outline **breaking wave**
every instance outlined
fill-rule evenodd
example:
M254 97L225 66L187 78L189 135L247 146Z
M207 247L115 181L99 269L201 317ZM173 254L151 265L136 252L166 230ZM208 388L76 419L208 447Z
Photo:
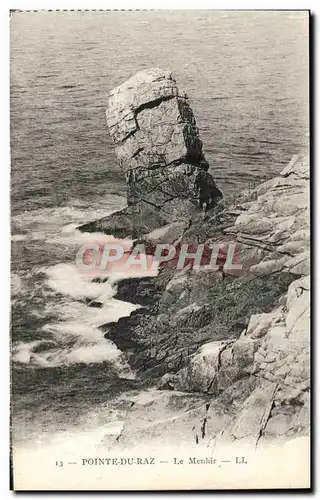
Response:
M30 338L26 341L23 334L12 346L12 358L14 363L34 368L39 367L54 367L80 363L112 363L117 369L120 375L130 378L134 376L128 366L124 355L112 341L105 339L101 326L116 321L121 317L129 315L140 306L115 299L119 275L106 277L105 272L87 275L79 270L74 262L63 262L66 248L71 256L75 256L74 248L91 240L106 238L106 235L81 233L77 228L79 224L87 222L84 209L64 208L44 209L24 213L13 217L12 226L16 232L13 236L14 245L24 245L28 249L33 242L38 242L35 251L41 250L48 253L48 262L60 260L57 264L45 266L34 265L30 272L13 273L11 282L13 298L18 293L23 306L31 302L32 309L28 311L29 315L41 320L41 324L34 333L34 338ZM90 217L97 218L107 214L120 207L117 199L118 206L97 209ZM32 302L36 290L42 298L43 308ZM24 276L32 279L28 289L28 281Z

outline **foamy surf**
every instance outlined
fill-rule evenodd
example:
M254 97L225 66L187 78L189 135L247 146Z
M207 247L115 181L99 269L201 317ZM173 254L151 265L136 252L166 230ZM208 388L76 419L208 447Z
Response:
M46 303L44 309L36 315L42 319L51 318L40 328L45 337L41 340L14 343L12 360L17 363L34 367L55 367L81 363L88 364L110 362L116 370L119 376L132 379L135 375L127 363L126 357L116 346L113 342L105 338L100 326L117 321L122 317L127 316L141 306L113 298L117 291L117 282L124 277L132 276L139 276L139 268L133 269L133 272L117 269L108 276L98 269L89 274L81 272L74 263L61 263L50 267L37 269L37 273L43 274L46 278L43 284L43 291L46 295ZM102 236L95 233L92 238L99 238ZM90 305L94 301L94 308Z
M116 291L110 282L101 283L93 282L94 278L100 277L99 273L95 273L94 275L89 275L80 271L75 264L64 264L58 264L47 269L43 269L48 278L46 284L53 290L58 293L77 299L84 299L89 298L96 299L100 298L101 300L105 301L115 295ZM102 278L106 278L105 273Z
M73 238L78 232L81 235L80 231L75 231L77 227L88 222L104 217L125 206L124 198L120 196L112 196L106 204L101 203L86 207L73 207L69 206L61 207L48 208L26 211L16 215L11 218L12 233L11 239L16 242L30 240L32 241L41 240L48 242L56 243L60 241L68 243L67 237Z
M12 359L15 364L31 369L52 368L80 364L88 365L109 363L120 378L131 379L135 378L135 372L128 366L126 355L120 351L112 341L105 338L101 326L118 321L121 317L128 316L140 306L114 299L118 281L125 278L143 276L147 274L156 275L158 271L154 270L146 272L136 265L126 270L120 262L107 271L96 268L87 273L77 267L75 257L79 246L93 243L104 244L116 241L113 236L100 233L83 233L76 228L90 219L97 219L120 208L119 203L124 200L120 197L111 206L93 209L63 207L25 212L14 217L12 221L13 233L13 244L24 245L28 248L34 248L36 256L38 247L29 245L39 245L40 252L46 251L48 263L59 262L53 265L37 265L36 259L33 266L28 272L28 281L17 275L13 276L12 285L15 292L23 288L27 297L22 304L29 308L29 314L37 320L39 325L35 332L36 338L14 342L12 348ZM125 251L129 251L133 243L131 239L121 240Z
M13 360L19 363L42 367L51 367L79 363L93 363L112 362L118 369L120 374L127 374L132 379L132 375L122 352L117 348L113 342L104 338L103 333L99 327L104 324L116 321L121 317L129 315L140 306L120 301L113 298L116 292L116 287L109 282L93 284L90 277L80 274L74 264L59 264L46 270L47 279L46 286L50 287L59 297L59 299L48 301L42 316L58 318L56 322L48 322L42 328L46 338L41 341L21 342L14 345L13 352ZM82 301L86 299L96 300L101 307L91 307ZM48 342L48 333L52 340Z
M23 289L23 282L21 278L18 274L14 273L12 273L11 276L11 291L12 297L20 293L22 293Z
M21 364L27 364L36 367L58 367L58 366L82 363L88 364L95 363L111 362L118 368L120 372L126 373L130 370L120 350L111 342L104 339L99 342L94 342L90 343L78 342L71 344L58 344L61 346L57 347L54 341L50 346L48 341L43 340L26 343L19 343L14 346L12 360ZM35 352L35 348L41 348L42 344L48 350L39 353Z

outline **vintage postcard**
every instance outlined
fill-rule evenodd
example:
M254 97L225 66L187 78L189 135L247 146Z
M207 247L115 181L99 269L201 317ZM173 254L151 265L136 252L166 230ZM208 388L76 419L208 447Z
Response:
M310 488L310 247L309 170L309 11L152 10L148 11L11 11L10 19L11 211L11 449L13 490L228 490Z

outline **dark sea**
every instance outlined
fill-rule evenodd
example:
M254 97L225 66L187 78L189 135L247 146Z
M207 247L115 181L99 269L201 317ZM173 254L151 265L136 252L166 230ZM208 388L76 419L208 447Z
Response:
M14 13L11 18L11 127L12 343L13 440L17 447L42 446L54 439L62 439L74 432L78 439L81 428L83 439L100 429L100 437L121 424L122 414L118 404L135 391L135 375L128 366L125 357L112 342L104 338L99 326L129 314L137 306L114 299L115 288L108 283L95 283L78 274L75 264L76 251L87 237L76 230L78 225L102 217L125 206L125 185L106 126L105 111L109 91L143 68L157 67L172 70L181 88L186 90L197 121L206 156L217 183L227 198L231 199L243 190L279 173L292 156L306 145L308 138L308 51L307 14L295 12L134 11L130 12L30 12ZM100 309L88 306L88 299L98 300L104 304Z

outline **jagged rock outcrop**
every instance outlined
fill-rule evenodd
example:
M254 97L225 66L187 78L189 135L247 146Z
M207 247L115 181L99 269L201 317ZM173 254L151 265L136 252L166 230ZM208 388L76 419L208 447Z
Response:
M261 184L251 194L251 198L257 198L249 204L248 208L238 217L234 226L226 229L226 233L236 235L237 241L244 244L244 254L247 246L253 248L257 265L251 266L251 273L262 276L278 271L287 270L296 275L305 275L309 274L310 257L309 253L310 235L309 184L308 158L303 155L294 155L287 167L282 171L281 175Z
M174 373L188 365L191 355L206 342L217 341L236 340L249 322L250 316L262 310L271 311L278 303L279 298L283 296L294 277L288 273L282 273L281 276L273 275L268 278L256 278L253 282L250 275L237 279L233 276L227 276L223 281L217 272L204 270L175 272L170 270L153 280L158 290L158 299L157 303L135 311L128 317L121 318L116 324L108 324L104 327L106 338L113 340L120 349L131 349L129 361L134 368L139 370L139 376L154 379L170 372ZM198 381L192 382L193 376L189 375L190 383L196 391Z
M152 403L155 414L158 407L160 416L165 406L166 422L162 423L160 418L148 423L147 432L143 408L133 406L123 428L130 428L138 413L141 432L137 432L139 442L164 438L169 441L171 436L187 436L193 443L214 446L228 442L251 444L255 447L267 445L271 441L287 441L294 437L308 435L310 423L310 267L308 190L309 186L308 157L296 156L278 177L262 184L251 194L252 200L237 206L243 213L228 227L216 225L216 236L221 232L228 236L233 235L241 244L241 261L246 272L240 277L229 275L223 280L213 271L182 271L178 273L167 272L166 279L160 274L155 280L163 281L163 291L157 304L148 309L136 311L128 318L122 318L116 328L107 333L117 344L121 331L126 333L126 340L131 339L131 362L143 374L157 379L159 389L173 390L171 399L167 392ZM195 394L198 403L189 411L191 400L183 414L176 415L177 398L183 398L185 393ZM198 228L191 225L186 232L191 238L193 230L198 235ZM126 446L125 431L119 441ZM135 440L131 433L130 444Z
M137 237L163 225L176 221L187 220L199 210L194 191L194 183L197 167L205 160L202 150L202 145L195 119L186 94L178 88L176 81L170 72L155 68L138 72L123 84L111 91L106 114L110 134L114 142L121 169L126 179L128 207L117 213L81 227L82 231L100 231L120 237L131 235Z
M258 262L249 268L253 274L265 279L282 271L302 276L291 283L286 294L282 297L278 306L271 311L251 316L250 321L238 340L205 344L193 356L189 365L171 377L167 376L163 382L178 390L196 391L198 387L206 387L205 393L221 394L225 390L227 381L229 389L240 380L245 380L253 376L258 380L257 387L248 397L236 420L219 430L225 437L230 432L230 439L252 438L256 445L258 439L262 442L275 438L287 439L291 436L308 433L310 422L309 396L310 390L310 282L309 217L308 194L309 184L308 159L304 156L295 156L279 177L260 185L256 191L257 199L249 205L249 209L237 219L234 227L227 230L228 234L236 230L238 239L247 246L255 248ZM261 418L257 416L257 397L261 408ZM246 431L239 431L244 424ZM243 247L243 256L247 247Z

